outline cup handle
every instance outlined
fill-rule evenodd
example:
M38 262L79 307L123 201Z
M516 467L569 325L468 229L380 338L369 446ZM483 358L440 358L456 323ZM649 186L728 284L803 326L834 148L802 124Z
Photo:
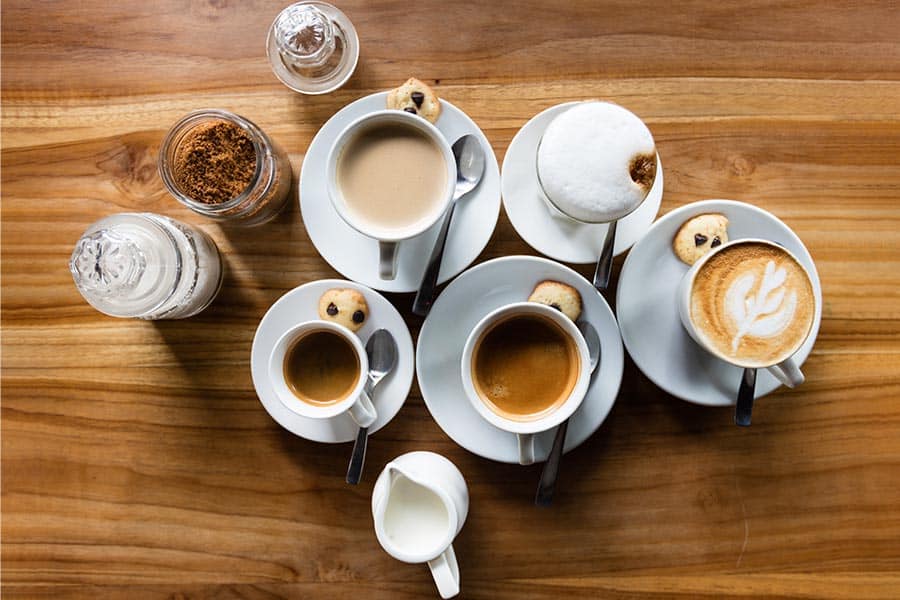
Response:
M530 465L535 462L534 439L534 434L517 434L519 451L519 463L522 465Z
M399 244L395 242L378 241L379 251L379 277L383 280L394 280L396 275Z
M368 427L377 419L377 414L374 405L364 389L349 410L350 416L356 422L359 427Z
M793 358L789 358L775 365L768 367L769 372L784 385L790 388L793 388L801 384L805 381L805 377L796 362Z
M427 562L439 593L441 597L445 599L453 597L460 593L460 575L457 561L453 547L450 545L442 554Z

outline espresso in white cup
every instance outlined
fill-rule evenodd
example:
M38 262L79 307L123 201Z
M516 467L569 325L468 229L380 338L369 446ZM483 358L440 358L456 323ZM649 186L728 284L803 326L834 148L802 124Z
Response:
M682 279L678 292L678 307L683 326L692 338L706 350L724 361L745 368L766 368L785 385L793 387L803 382L804 377L792 357L806 340L811 330L816 311L816 301L811 277L797 258L783 247L767 240L755 239L740 239L724 244L696 262Z
M335 323L321 320L311 320L297 325L282 334L269 355L268 375L278 398L289 410L303 417L321 419L332 418L347 412L360 427L368 427L375 421L377 414L373 404L364 390L368 372L368 361L366 351L359 338L347 328Z
M454 192L457 166L448 142L432 124L420 117L399 110L381 110L363 116L350 123L336 138L328 158L327 184L331 201L336 211L346 223L364 235L378 240L380 257L379 274L382 279L390 280L395 277L398 244L403 240L417 236L432 226L445 212Z
M519 443L519 463L532 464L535 460L533 434L554 428L571 416L581 404L590 383L590 360L586 343L576 325L562 313L548 306L531 302L519 302L498 308L483 318L470 333L462 353L461 368L464 389L472 405L483 418L500 429L517 434Z

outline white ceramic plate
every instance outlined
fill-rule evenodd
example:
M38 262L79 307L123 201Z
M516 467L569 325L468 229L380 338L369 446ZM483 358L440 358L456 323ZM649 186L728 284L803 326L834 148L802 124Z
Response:
M344 280L331 279L311 282L300 286L286 293L271 306L260 322L253 341L251 356L251 373L258 397L271 417L284 428L301 437L317 442L336 443L352 441L356 438L358 427L347 413L328 419L314 419L297 415L282 404L268 380L267 372L268 358L273 347L283 332L298 323L318 318L318 300L326 290L336 287L356 289L365 296L370 312L368 320L357 333L364 344L370 335L378 329L385 328L393 334L398 346L398 360L395 369L383 379L375 390L373 398L378 417L368 431L371 436L390 421L402 407L410 390L414 368L414 348L410 333L400 314L383 296L364 286Z
M582 443L600 427L614 403L623 375L624 354L617 324L610 308L593 286L578 273L558 263L540 257L510 256L487 261L466 271L450 284L437 299L423 325L418 339L416 367L419 384L425 403L438 425L459 445L480 456L497 461L518 464L518 448L516 435L496 428L483 419L471 405L463 390L460 363L466 338L477 322L492 310L508 303L526 300L537 283L547 279L561 281L578 289L583 299L583 319L588 320L597 330L601 340L601 361L585 399L571 419L567 433L565 451L571 450ZM535 443L537 461L545 460L550 450L556 428L536 436Z
M302 218L311 240L322 257L336 270L346 277L375 289L390 292L412 292L418 289L440 227L441 220L425 232L400 244L396 279L389 281L380 279L378 272L378 246L376 241L359 233L344 222L331 205L326 185L326 163L332 143L345 126L358 117L385 108L387 92L381 92L358 99L340 110L325 123L313 139L303 161L299 187ZM436 125L451 144L464 134L476 134L484 149L486 157L485 172L479 187L461 200L454 212L438 281L443 283L461 272L474 261L487 244L494 230L500 209L500 179L497 161L489 142L478 126L462 111L442 98L442 111Z
M598 259L607 229L607 224L580 224L552 217L540 194L536 168L536 155L539 142L549 123L558 115L579 102L569 102L546 109L527 122L512 140L505 156L502 171L502 194L504 207L511 222L518 233L531 247L545 255L560 261L579 264L595 263ZM662 164L658 157L658 169L655 181L646 200L631 214L620 220L617 227L614 254L622 254L643 236L657 215L663 195L663 173Z
M689 267L677 258L672 249L672 241L676 232L685 221L694 216L705 213L721 213L727 217L729 239L762 238L781 244L795 254L812 276L817 307L810 336L794 357L801 363L808 357L815 342L821 321L822 294L820 281L810 254L797 235L771 213L746 203L727 200L706 200L685 205L661 217L631 250L623 266L619 279L617 295L617 313L624 343L631 357L644 374L658 386L673 395L687 401L708 406L726 406L734 404L742 370L711 355L698 346L684 330L678 314L675 297L678 284ZM780 384L771 374L760 368L756 384L756 398L773 392Z

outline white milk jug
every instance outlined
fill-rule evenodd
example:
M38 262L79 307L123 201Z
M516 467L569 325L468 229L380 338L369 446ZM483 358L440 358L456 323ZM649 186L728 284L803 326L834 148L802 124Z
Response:
M373 487L372 508L377 539L386 552L399 560L409 563L427 562L441 597L449 598L459 594L460 576L452 542L463 526L468 510L468 490L463 476L454 464L442 456L431 452L417 451L399 456L385 466Z

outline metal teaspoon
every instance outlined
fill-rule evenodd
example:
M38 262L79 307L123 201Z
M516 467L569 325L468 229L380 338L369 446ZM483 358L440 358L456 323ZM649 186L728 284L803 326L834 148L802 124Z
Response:
M369 365L365 389L370 398L374 401L374 391L376 387L396 366L398 351L396 342L392 334L386 329L378 329L367 340L366 349ZM358 432L351 456L346 477L347 483L356 485L360 481L366 453L368 431L368 427L361 427Z
M447 236L455 207L459 200L478 186L483 175L485 164L485 151L477 137L471 134L466 134L453 143L452 150L457 164L457 180L452 200L446 213L412 308L413 313L420 316L427 316L435 297L435 293Z
M568 424L568 418L557 429L551 450L543 468L535 500L536 506L549 506L552 500L564 447ZM592 376L600 362L601 350L601 345L599 336L595 328L589 322L581 320L576 323L584 338L588 347L591 372Z

